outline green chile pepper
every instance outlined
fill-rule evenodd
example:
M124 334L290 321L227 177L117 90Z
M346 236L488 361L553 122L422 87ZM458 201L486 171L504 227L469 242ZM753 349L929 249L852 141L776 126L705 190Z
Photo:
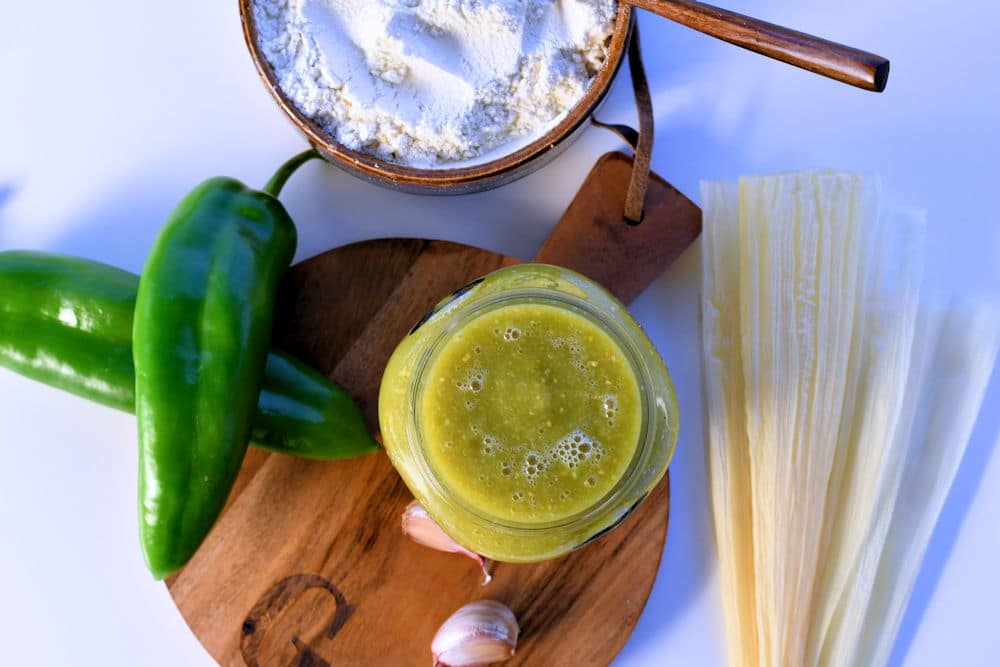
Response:
M296 227L276 197L291 171L316 154L311 150L282 167L264 191L253 190L230 178L213 178L199 185L179 203L161 230L140 277L133 328L133 355L136 377L135 397L140 449L140 538L147 564L154 577L162 578L182 567L197 550L224 506L245 454L263 380L271 329L275 297L279 280L293 258L296 242Z
M25 376L121 410L132 411L134 404L134 374L132 369L131 330L138 277L128 272L87 260L27 251L7 251L0 254L0 364Z
M115 409L135 414L135 378L132 354L132 327L139 276L92 260L31 251L0 251L0 365L31 378ZM361 413L346 392L287 353L272 349L268 356L263 388L259 396L251 441L256 448L318 460L344 459L377 451L378 446L369 433Z

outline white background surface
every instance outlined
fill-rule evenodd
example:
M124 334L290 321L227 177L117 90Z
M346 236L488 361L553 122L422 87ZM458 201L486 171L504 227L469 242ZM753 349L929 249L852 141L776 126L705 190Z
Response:
M929 285L1000 300L1000 227L997 223L1000 81L995 27L1000 21L1000 5L986 2L921 3L890 0L729 0L728 7L887 54L894 63L888 91L882 96L856 91L741 51L648 15L640 22L658 119L654 167L696 201L698 179L826 165L882 173L889 203L926 207L930 216ZM0 19L0 249L23 247L83 255L138 272L162 220L185 192L205 177L222 173L261 185L276 165L305 145L260 84L243 44L235 2L105 0L100 3L52 2L6 3ZM0 592L0 664L207 665L213 663L184 624L162 584L154 583L144 570L136 532L136 455L134 419L0 371ZM636 631L616 665L721 665L724 653L719 596L706 500L696 320L698 255L690 251L633 305L671 368L681 400L683 429L672 471L673 497L669 536L658 580ZM440 200L390 193L323 166L311 164L292 180L283 199L300 227L299 260L353 240L385 236L426 236L466 242L525 258L532 256L598 156L620 144L607 132L593 129L544 171L492 193ZM895 665L995 665L1000 651L996 601L1000 598L1000 452L1000 373L994 372L984 410L928 554L893 657ZM627 75L623 75L599 117L607 121L633 121Z

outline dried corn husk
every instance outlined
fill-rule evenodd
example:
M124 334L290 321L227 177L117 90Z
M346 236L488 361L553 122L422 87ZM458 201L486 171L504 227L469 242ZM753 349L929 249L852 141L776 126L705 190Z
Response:
M994 312L982 305L920 305L925 227L921 214L881 215L878 181L843 172L808 172L702 185L704 209L702 324L709 480L731 664L745 666L885 664L926 545L975 419L996 353L1000 325ZM938 400L945 389L958 403Z

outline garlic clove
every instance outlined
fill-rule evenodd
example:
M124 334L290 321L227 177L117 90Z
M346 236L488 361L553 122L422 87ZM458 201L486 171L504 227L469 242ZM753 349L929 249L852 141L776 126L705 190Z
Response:
M490 582L492 577L489 571L489 562L480 555L469 550L455 542L429 515L419 502L414 500L406 508L402 517L402 527L403 533L419 544L441 551L461 554L469 557L476 561L482 569L484 574L483 586Z
M486 665L507 660L514 655L519 632L518 623L512 611L502 603L491 600L480 600L463 606L444 622L435 635L431 646L435 667L470 667L478 665Z

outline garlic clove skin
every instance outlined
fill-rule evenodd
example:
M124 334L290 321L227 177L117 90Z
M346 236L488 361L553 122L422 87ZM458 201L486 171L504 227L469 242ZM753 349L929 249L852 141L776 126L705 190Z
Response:
M429 515L419 502L414 500L406 508L402 516L402 527L403 533L419 544L441 551L461 554L471 558L477 562L483 570L484 576L483 587L493 579L488 567L488 561L481 556L456 543Z
M518 623L512 611L504 604L491 600L480 600L463 606L444 622L435 635L431 647L436 667L472 667L478 665L486 665L507 660L514 655L519 632Z

